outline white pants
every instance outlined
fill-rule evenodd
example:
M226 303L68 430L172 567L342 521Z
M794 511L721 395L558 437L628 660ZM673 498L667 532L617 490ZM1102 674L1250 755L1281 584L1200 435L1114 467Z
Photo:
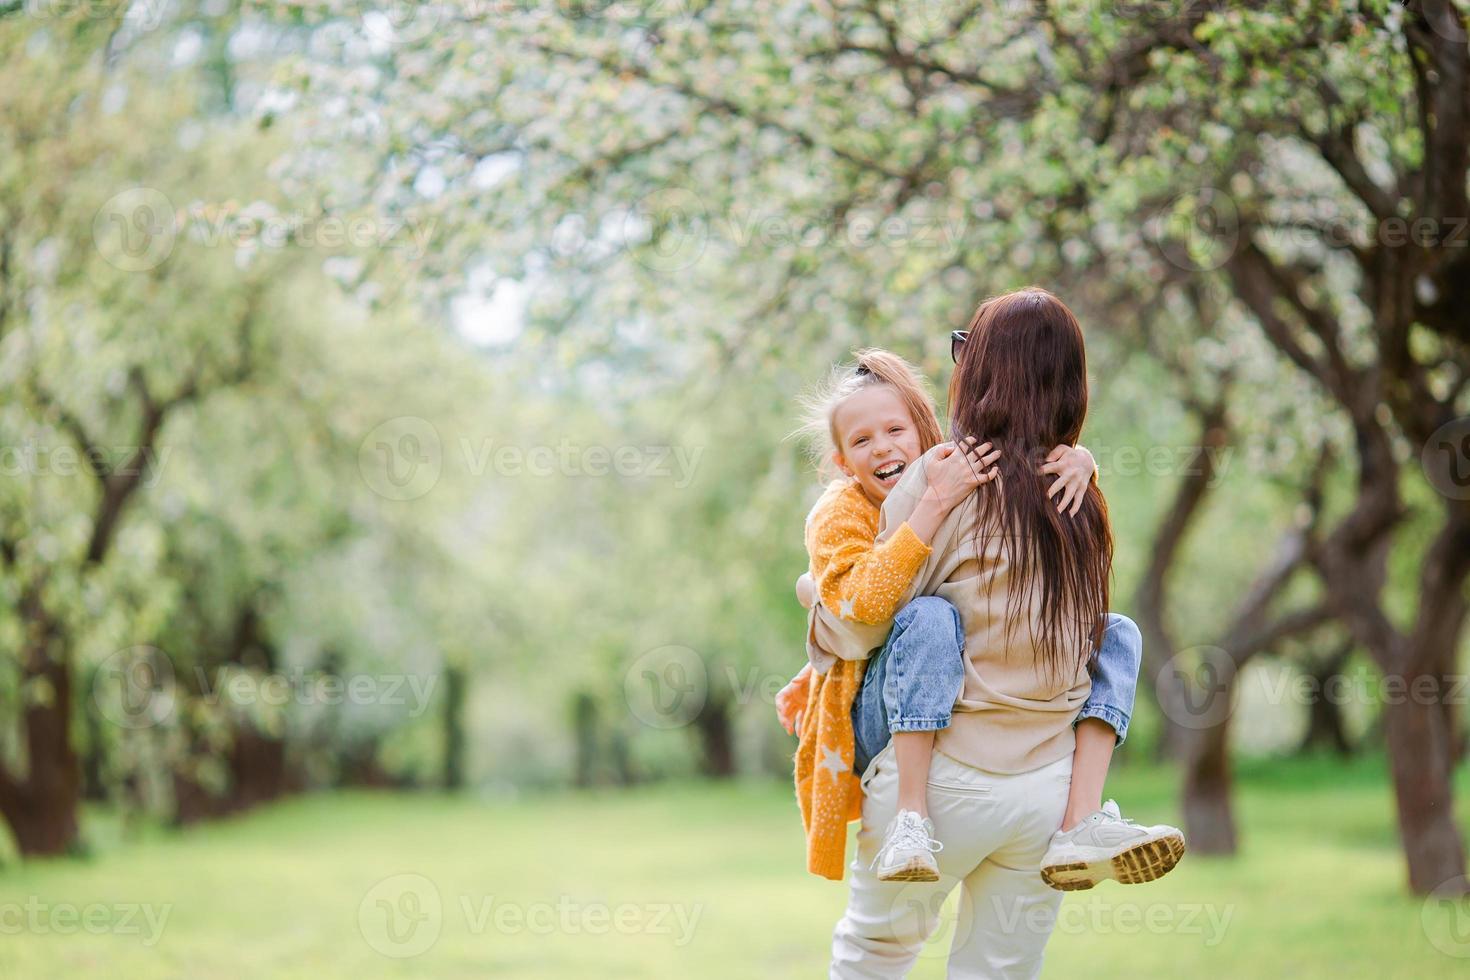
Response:
M933 756L927 797L929 814L943 848L936 856L941 876L938 882L881 882L869 868L896 809L898 778L891 742L872 762L863 776L866 793L847 910L834 931L830 978L893 978L905 976L942 920L944 900L957 885L962 889L956 918L943 924L953 929L948 956L948 978L1035 978L1041 971L1044 948L1052 931L1063 896L1043 883L1038 869L1052 834L1060 827L1070 787L1072 756L1028 772L1004 775L972 768L936 751Z

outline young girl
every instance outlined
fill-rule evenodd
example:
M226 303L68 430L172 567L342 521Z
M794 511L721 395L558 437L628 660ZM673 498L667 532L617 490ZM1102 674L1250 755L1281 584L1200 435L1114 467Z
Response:
M808 869L827 878L842 879L847 822L861 815L858 777L891 737L898 774L898 808L875 861L881 880L933 881L939 878L925 796L936 731L946 727L964 681L963 631L955 608L939 597L920 597L900 610L895 608L929 554L932 537L950 511L995 477L994 463L1000 456L987 444L943 445L929 461L928 488L910 516L886 541L876 544L881 506L907 465L941 442L939 422L926 388L911 366L891 352L861 350L853 367L838 373L812 405L806 429L830 444L830 460L845 476L831 483L808 516L805 537L811 566L796 586L800 600L810 609L818 602L844 620L873 627L873 647L884 647L872 661L838 659L825 652L809 621L808 664L777 696L777 711L788 732L800 729L795 765L796 789L808 837ZM1113 801L1103 808L1100 795L1113 748L1125 737L1141 651L1136 626L1122 617L1112 617L1098 654L1094 692L1079 715L1071 799L1052 851L1062 856L1042 875L1055 888L1089 887L1109 874L1123 850L1174 828L1143 828L1122 819ZM1076 511L1095 470L1091 454L1079 447L1057 446L1039 472L1057 477L1047 495L1062 494L1058 509ZM1094 835L1109 843L1083 853ZM1120 873L1119 880L1146 880Z

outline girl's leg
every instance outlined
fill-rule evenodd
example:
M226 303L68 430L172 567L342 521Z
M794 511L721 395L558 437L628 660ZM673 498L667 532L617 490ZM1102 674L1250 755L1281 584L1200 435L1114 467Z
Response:
M900 810L911 810L923 817L928 817L927 796L927 787L935 737L933 730L897 732L892 735L899 778L898 795L898 805Z
M1115 731L1111 725L1097 717L1090 717L1079 720L1075 730L1076 740L1073 759L1073 777L1061 829L1069 830L1090 814L1101 809L1103 788L1117 740Z
M860 773L892 738L899 779L898 808L927 816L927 783L936 730L949 726L952 710L963 686L963 629L956 609L939 597L919 597L898 611L891 634L881 653L869 663L853 712L857 756L855 768Z
M1126 884L1151 881L1171 871L1185 851L1185 840L1179 829L1165 824L1145 826L1124 818L1114 801L1101 802L1102 787L1115 744L1121 743L1126 736L1141 656L1141 637L1135 624L1123 616L1110 615L1098 658L1091 695L1079 714L1073 772L1064 818L1042 859L1041 878L1049 887L1064 891L1090 888L1109 877Z
M1072 782L1061 830L1069 830L1087 816L1101 809L1103 788L1114 749L1125 740L1135 696L1142 652L1141 633L1132 619L1116 614L1109 614L1098 656L1091 692L1075 723L1076 745L1074 750Z

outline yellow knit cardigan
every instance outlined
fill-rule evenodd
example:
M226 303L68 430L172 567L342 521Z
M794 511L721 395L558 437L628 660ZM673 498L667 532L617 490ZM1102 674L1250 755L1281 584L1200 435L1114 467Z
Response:
M832 482L807 517L805 538L813 577L821 603L841 619L872 627L890 623L915 574L931 551L906 523L881 544L876 543L880 512L855 481L841 480ZM809 872L835 881L843 878L848 823L861 817L862 797L858 773L854 772L855 746L850 712L863 682L866 660L835 659L822 663L812 659L818 670L811 677L794 763L795 787L807 839L807 865Z

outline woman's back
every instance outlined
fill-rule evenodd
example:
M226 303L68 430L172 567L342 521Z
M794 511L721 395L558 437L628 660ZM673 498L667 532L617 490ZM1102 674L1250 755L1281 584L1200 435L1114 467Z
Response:
M1061 640L1066 667L1049 668L1036 639L1046 627L1035 574L1026 582L1016 581L1017 570L1009 540L993 527L982 527L978 496L955 508L933 537L933 551L911 585L910 595L937 595L952 603L961 615L965 633L966 668L964 686L950 727L938 733L937 748L954 758L977 768L1006 773L1030 770L1071 754L1073 747L1071 721L1087 697L1091 685L1085 666L1091 643L1080 627ZM927 488L926 456L910 466L883 506L883 528L896 527L905 520ZM983 487L976 493L1002 493L1003 487Z

